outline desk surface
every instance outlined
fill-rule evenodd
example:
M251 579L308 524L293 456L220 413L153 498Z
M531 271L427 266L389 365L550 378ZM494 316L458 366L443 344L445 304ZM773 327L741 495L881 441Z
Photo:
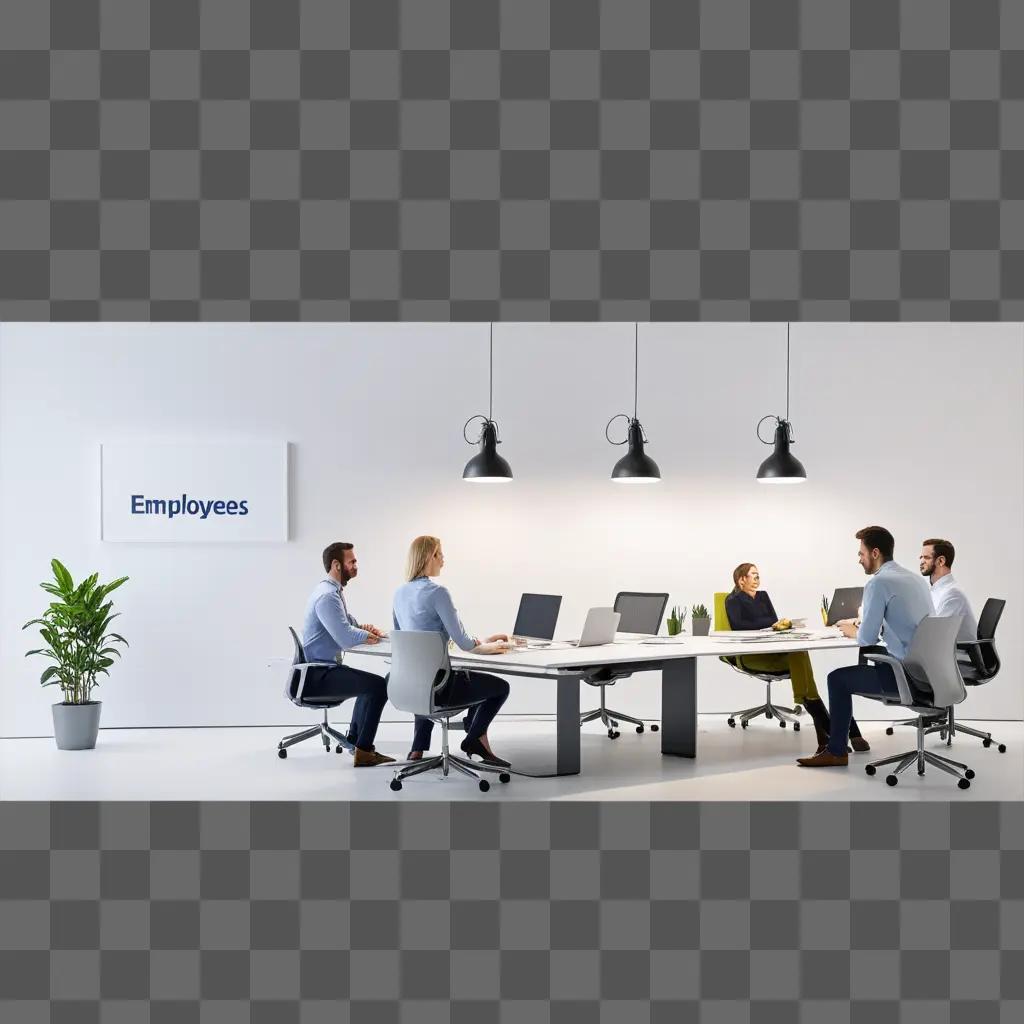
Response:
M458 651L451 654L452 664L458 667L486 667L491 671L501 673L507 670L525 670L532 674L552 673L579 668L650 662L653 667L662 662L686 658L749 655L852 648L858 647L856 640L847 639L837 632L818 631L804 637L789 637L784 634L768 636L762 641L748 634L741 639L730 633L713 634L707 637L654 638L657 642L630 641L583 648L558 646L557 642L548 648L518 649L501 655L481 655ZM351 649L349 653L376 656L390 656L390 645L384 641L376 645L361 645Z

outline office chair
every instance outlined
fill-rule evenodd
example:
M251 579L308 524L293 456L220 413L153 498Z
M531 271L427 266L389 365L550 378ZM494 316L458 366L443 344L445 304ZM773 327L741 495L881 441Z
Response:
M766 689L765 704L731 713L726 723L734 729L738 718L742 728L746 729L751 720L762 715L768 719L777 719L781 728L785 728L787 723L792 723L794 731L800 731L800 722L797 717L803 713L803 708L799 705L793 708L775 705L772 700L771 689L772 682L791 678L788 671L772 671L745 667L742 656L723 656L719 659L741 674L758 679L765 683ZM726 610L725 601L729 593L719 592L714 594L714 631L733 631Z
M294 646L293 662L290 667L284 695L297 706L308 709L322 709L324 719L318 725L284 738L278 743L278 758L285 759L288 755L288 748L296 744L317 736L321 738L326 751L330 752L332 738L337 742L336 752L341 753L343 749L352 753L355 748L351 742L328 724L328 711L340 705L345 698L305 698L304 691L309 669L327 669L335 667L335 662L308 662L301 641L293 628L289 627Z
M913 764L917 765L917 774L923 776L928 764L956 777L959 789L967 790L975 774L968 766L924 749L924 739L929 730L928 719L934 717L937 709L945 713L966 698L966 690L957 657L956 637L962 620L961 616L929 616L918 623L910 649L903 661L874 649L864 649L861 655L863 662L891 665L899 694L860 695L891 705L899 704L915 714L917 741L915 749L866 764L865 772L873 777L879 767L896 764L885 780L889 786L897 786L899 775Z
M428 631L393 630L390 635L391 649L391 663L388 690L389 699L396 709L429 718L442 726L442 750L441 755L408 762L399 767L390 783L391 791L401 791L404 779L438 768L446 779L452 770L476 780L481 791L489 791L490 783L479 775L480 771L497 773L501 783L509 783L511 774L502 768L468 760L451 753L449 747L449 719L480 703L483 699L454 706L437 706L435 697L452 673L446 643L441 633Z
M669 595L665 593L621 592L616 595L613 609L620 613L618 632L657 635L661 621ZM586 679L587 684L600 688L600 707L580 715L580 726L590 721L600 719L607 729L609 738L619 738L619 719L635 724L637 735L644 732L645 724L642 720L606 707L605 687L614 685L616 679L630 676L630 672L617 673L612 669L605 669ZM660 727L656 724L651 724L651 731L656 733Z
M978 621L977 639L973 641L957 641L957 648L961 675L966 686L971 687L983 685L996 677L1002 665L994 643L995 632L1006 603L1004 599L988 598ZM925 734L939 732L941 738L950 746L954 735L962 733L980 738L984 747L989 748L995 742L998 752L1005 753L1006 747L1004 743L994 741L990 733L959 724L955 720L954 710L951 706L945 715L930 723ZM911 725L916 723L911 720L894 723L896 725ZM885 729L888 736L893 734L893 725Z

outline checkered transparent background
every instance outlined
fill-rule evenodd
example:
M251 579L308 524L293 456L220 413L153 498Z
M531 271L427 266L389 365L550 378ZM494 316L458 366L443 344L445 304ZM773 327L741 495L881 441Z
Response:
M954 804L411 803L0 804L0 1019L6 1024L338 1022L655 1022L904 1021L1009 1024L1024 1012L1024 805L967 802Z
M0 20L0 319L361 320L1024 319L1024 4L1016 0L448 0L44 0L3 0Z

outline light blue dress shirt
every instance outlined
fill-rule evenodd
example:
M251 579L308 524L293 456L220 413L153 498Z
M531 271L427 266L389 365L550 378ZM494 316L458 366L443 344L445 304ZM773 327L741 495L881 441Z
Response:
M934 613L928 582L917 572L913 572L890 560L866 581L863 596L861 622L857 636L858 643L862 646L877 644L881 638L891 655L902 660L909 650L917 627L921 620Z
M308 661L334 661L337 653L365 642L369 634L358 626L356 619L348 612L343 589L337 581L328 575L318 584L309 597L303 621L302 642Z
M471 650L478 645L478 640L467 632L460 618L447 588L436 583L428 577L419 577L398 587L393 600L393 621L396 629L442 632L446 640L452 639L461 650Z

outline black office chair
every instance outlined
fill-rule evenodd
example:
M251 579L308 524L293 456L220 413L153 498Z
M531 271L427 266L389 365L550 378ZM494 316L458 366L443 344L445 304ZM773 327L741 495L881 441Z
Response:
M996 677L1002 665L994 641L995 633L1006 603L1004 599L988 598L985 603L977 626L977 639L973 641L958 641L957 649L961 675L966 686L971 687L984 685ZM999 753L1006 753L1006 744L993 740L991 733L979 730L957 723L951 706L948 713L929 725L927 733L940 732L940 737L949 747L955 734L962 733L980 738L985 748L990 748L995 741ZM886 731L891 736L894 728L888 727Z
M311 669L327 669L335 667L335 662L307 662L303 646L294 629L289 627L294 646L293 662L289 669L285 692L285 696L293 703L302 708L323 710L323 720L318 725L283 738L278 745L278 757L284 759L288 756L287 748L311 738L319 736L324 744L326 752L330 752L332 738L337 744L335 749L338 754L345 750L354 752L354 745L328 723L328 711L340 705L344 699L315 697L306 699L304 692L308 674Z
M621 592L615 597L614 610L620 613L618 632L654 635L658 633L669 595L665 593ZM629 722L635 726L637 734L643 734L646 724L639 719L606 707L605 688L614 684L617 679L629 676L632 672L617 672L611 668L604 668L586 679L587 684L600 688L600 707L580 715L580 726L590 721L600 719L607 729L609 738L618 738L620 720ZM656 724L651 724L651 731L656 733L660 727Z

